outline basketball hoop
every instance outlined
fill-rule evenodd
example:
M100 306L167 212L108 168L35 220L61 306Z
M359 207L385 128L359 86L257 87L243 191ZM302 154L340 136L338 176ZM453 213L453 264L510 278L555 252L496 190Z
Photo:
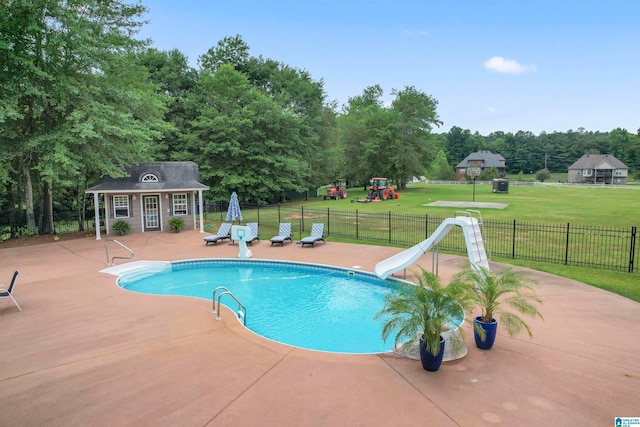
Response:
M472 201L475 202L475 192L476 178L480 173L480 168L474 167L472 167L467 169L467 173L473 180L473 194Z

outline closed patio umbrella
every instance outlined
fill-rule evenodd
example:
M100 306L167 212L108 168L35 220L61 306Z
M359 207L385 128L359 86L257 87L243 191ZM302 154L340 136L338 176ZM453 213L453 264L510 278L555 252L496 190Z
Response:
M226 221L242 221L242 215L240 209L237 193L234 191L231 196L227 213L226 217Z

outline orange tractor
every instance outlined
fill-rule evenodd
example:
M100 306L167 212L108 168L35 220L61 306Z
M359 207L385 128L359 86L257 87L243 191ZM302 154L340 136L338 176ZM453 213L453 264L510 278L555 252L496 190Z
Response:
M343 179L338 179L333 187L328 188L326 194L322 196L324 201L328 198L337 200L340 199L347 199L346 181Z
M396 193L394 188L390 186L387 178L372 178L370 181L370 185L368 193L367 198L363 199L358 199L358 202L372 202L383 201L389 199L395 199L399 198L399 194Z

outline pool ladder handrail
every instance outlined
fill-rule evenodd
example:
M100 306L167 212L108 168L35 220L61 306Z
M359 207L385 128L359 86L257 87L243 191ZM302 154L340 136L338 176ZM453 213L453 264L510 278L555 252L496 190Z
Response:
M216 320L222 320L220 313L220 301L223 296L228 295L232 297L238 305L236 312L237 317L243 319L243 325L247 326L246 325L246 307L236 298L234 294L230 292L225 286L220 286L213 290L212 297L212 313L217 313ZM217 311L215 302L216 294L219 290L223 292L218 296L217 305Z
M111 266L115 265L114 262L115 259L133 259L134 257L134 252L129 248L117 240L113 239L109 239L104 241L106 256L107 261L107 265ZM126 250L130 253L130 257L120 256L115 256L110 259L109 257L108 246L108 242L113 242L117 244Z

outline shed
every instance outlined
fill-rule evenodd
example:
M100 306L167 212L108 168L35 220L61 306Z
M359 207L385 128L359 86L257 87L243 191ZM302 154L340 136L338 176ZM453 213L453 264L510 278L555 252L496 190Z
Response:
M93 194L94 200L96 224L100 224L100 195L103 195L106 233L110 235L114 221L123 220L130 224L132 232L149 232L167 230L170 217L179 217L184 219L186 229L196 228L197 206L203 207L203 191L209 187L199 182L198 165L193 162L154 162L140 163L126 168L128 176L117 178L105 176L94 186L89 188L84 192ZM199 231L204 232L204 217L200 214ZM96 229L96 239L101 240L99 225Z
M509 181L505 178L495 178L497 179L493 179L493 192L496 193L508 193L509 189Z

